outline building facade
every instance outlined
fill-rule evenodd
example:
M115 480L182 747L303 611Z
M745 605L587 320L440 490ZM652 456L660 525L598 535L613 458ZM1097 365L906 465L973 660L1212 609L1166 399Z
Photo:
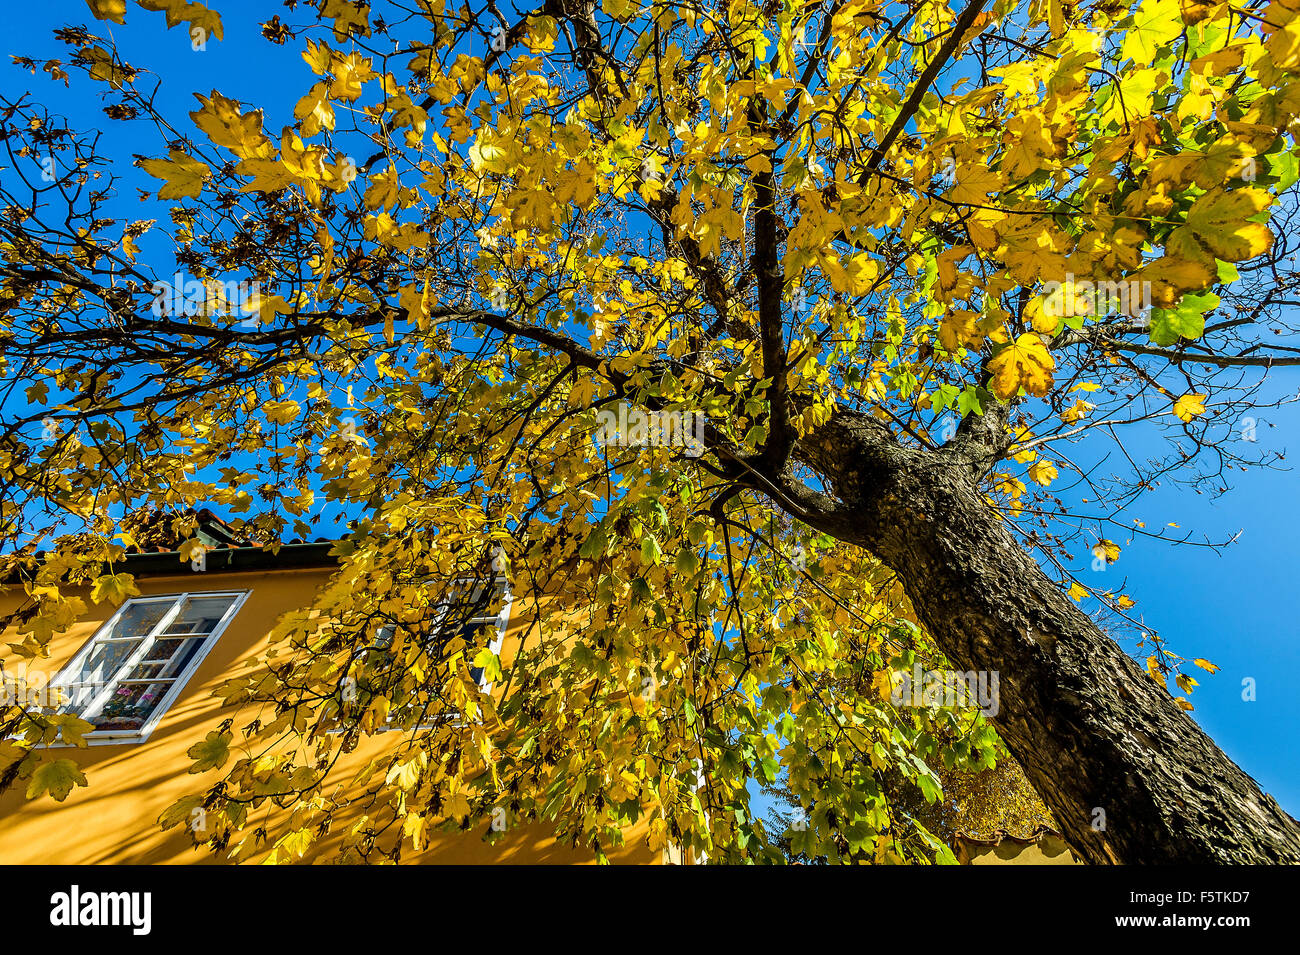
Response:
M111 609L80 594L90 612L52 640L49 659L27 663L0 649L7 673L26 669L25 683L58 695L58 704L95 725L84 748L61 746L60 758L73 759L90 784L73 788L63 803L47 798L28 800L21 784L0 795L0 864L207 864L223 862L223 856L196 846L184 825L163 830L157 821L165 810L209 781L187 772L192 762L186 751L230 715L213 691L267 651L274 623L283 615L306 607L338 566L330 543L286 544L275 553L233 539L218 521L205 521L198 535L207 548L200 559L185 561L176 549L128 554L125 565L141 592ZM424 852L404 854L402 861L457 864L588 864L596 861L592 849L560 844L546 827L535 825L486 838L486 831L431 832ZM464 621L492 635L491 648L508 667L525 621L536 612L500 578L478 615ZM1037 839L988 845L963 842L956 853L962 863L1057 863L1073 861L1065 846L1052 843L1045 852ZM624 845L606 851L613 864L674 864L683 861L673 849L651 849L644 823L624 833ZM399 743L401 730L367 736L339 768L343 776ZM0 620L8 616L24 596L20 585L0 590ZM301 861L330 855L340 836L317 839Z

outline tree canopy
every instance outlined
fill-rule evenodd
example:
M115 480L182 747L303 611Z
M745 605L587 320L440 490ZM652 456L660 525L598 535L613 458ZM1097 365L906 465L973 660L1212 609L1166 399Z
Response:
M1170 537L1131 518L1130 505L1159 478L1208 479L1264 460L1234 436L1252 410L1277 399L1269 371L1300 362L1286 313L1297 277L1289 258L1300 90L1300 4L1174 0L1083 2L549 0L518 4L289 2L241 44L300 50L297 102L246 102L201 89L187 120L158 109L147 64L124 61L110 30L228 44L218 12L186 0L86 0L98 24L61 30L70 60L18 59L138 130L137 170L44 106L42 88L3 99L0 248L0 569L26 589L13 650L33 660L87 607L70 584L111 605L131 593L129 512L210 506L265 544L339 533L340 572L311 607L278 622L276 653L223 690L232 718L195 746L196 793L162 820L173 825L200 804L216 822L207 841L238 858L299 858L328 818L367 813L340 851L345 859L396 857L434 828L540 821L599 854L640 819L652 835L724 862L780 859L752 793L777 780L812 810L793 850L836 860L919 861L950 857L898 787L938 800L941 774L992 766L1006 741L1079 855L1094 861L1299 859L1300 829L1184 715L1197 671L1128 613L1136 597L1068 573L1073 546L1109 567L1127 536ZM474 641L421 641L451 583L493 565L575 616L561 625L539 613L511 667L485 696L469 671L496 665ZM18 706L5 711L5 780L60 799L77 783L40 742L86 732L77 716ZM998 704L898 705L899 678L918 667L995 675ZM335 798L334 762L393 718L406 727L353 802ZM269 801L292 810L279 831L257 832L249 811ZM1089 466L1104 442L1128 463L1110 478ZM364 677L363 706L343 706L343 682ZM1131 433L1160 443L1157 457L1127 453ZM425 726L430 706L465 719Z

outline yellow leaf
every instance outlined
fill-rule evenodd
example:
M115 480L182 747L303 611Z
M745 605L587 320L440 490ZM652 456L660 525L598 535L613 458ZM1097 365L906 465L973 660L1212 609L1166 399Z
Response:
M213 143L229 149L241 159L270 159L274 154L274 145L263 131L263 115L260 109L244 114L240 112L239 103L213 90L210 97L194 94L203 106L198 110L190 113L191 118Z
M323 129L333 130L335 126L335 115L333 107L329 100L329 87L324 81L314 84L307 94L299 100L294 110L295 118L302 121L302 134L307 137L315 136Z
M170 152L170 160L156 159L145 159L140 161L140 167L152 177L165 180L166 184L158 192L158 199L174 199L184 197L197 198L202 190L203 184L212 174L207 165L192 158L182 151L173 148Z
M1185 225L1173 230L1166 244L1167 251L1191 260L1199 260L1208 266L1212 264L1211 256L1230 262L1237 262L1262 254L1271 246L1273 235L1264 223L1246 221L1267 207L1272 199L1263 189L1245 188L1227 192L1221 189L1206 194L1196 201L1188 212Z
M1030 323L1034 331L1044 334L1055 334L1063 322L1062 313L1054 301L1049 309L1047 298L1041 295L1035 295L1027 304L1023 315Z
M949 194L949 198L954 202L975 205L986 205L988 195L999 191L1004 187L1000 175L986 164L980 163L964 163L956 169L954 185Z
M37 768L32 777L26 792L27 799L33 799L47 792L57 802L64 801L74 786L87 786L87 779L75 762L70 759L59 759L51 762L44 763Z
M1112 541L1108 539L1101 539L1098 543L1093 546L1092 551L1093 555L1104 560L1108 563L1112 563L1118 560L1120 553L1120 548Z
M296 419L301 409L297 402L291 401L276 401L266 402L262 409L269 421L276 424L286 424Z
M1045 487L1050 485L1058 476L1058 470L1051 461L1041 459L1034 462L1028 469L1029 476L1035 483Z
M1041 397L1047 394L1053 384L1054 360L1038 336L1032 333L1024 333L1012 344L1007 345L990 360L991 380L991 389L1001 400L1011 400L1022 386L1028 394Z
M1275 31L1264 45L1265 49L1271 54L1274 65L1282 69L1293 69L1300 64L1300 19L1292 19L1281 29Z
M126 0L85 0L92 13L97 19L110 21L119 24L125 24Z
M96 725L71 714L63 714L53 719L60 725L60 734L63 741L83 748L88 745L84 738L84 734L94 730Z
M1178 5L1167 0L1145 0L1134 17L1134 23L1125 34L1121 50L1121 57L1133 59L1137 65L1146 66L1154 61L1158 49L1180 35L1184 27Z
M945 315L938 328L938 335L945 349L950 352L955 352L963 345L977 345L985 339L977 324L979 317L978 313L968 310L955 310Z
M359 98L363 89L363 84L374 75L368 59L353 52L346 57L336 59L332 67L335 79L330 89L331 97L351 102Z
M1071 424L1084 418L1096 407L1093 403L1078 398L1073 405L1061 412L1060 417L1063 422L1067 424Z
M1177 399L1174 403L1172 413L1184 422L1190 422L1194 417L1204 414L1206 410L1203 401L1206 396L1202 394L1196 394L1188 393Z
M1194 664L1204 670L1213 674L1218 671L1219 667L1207 660L1202 658L1197 658L1193 660Z
M97 604L107 601L111 606L117 606L128 597L137 595L141 593L135 583L133 574L122 574L101 576L94 582L91 592L91 598Z

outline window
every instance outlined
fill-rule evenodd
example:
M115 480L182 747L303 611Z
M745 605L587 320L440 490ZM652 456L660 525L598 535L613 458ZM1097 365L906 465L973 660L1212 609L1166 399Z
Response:
M499 576L490 587L483 583L462 582L449 599L440 605L436 632L443 642L457 631L469 648L478 646L486 639L486 646L493 654L499 654L508 622L512 599L507 579ZM471 674L485 693L491 693L491 684L486 682L482 669L471 666ZM471 649L467 654L472 661L474 653Z
M145 739L239 608L247 592L227 592L135 598L124 604L109 622L102 627L52 684L62 692L61 712L72 713L95 725L95 737L128 737Z
M465 579L457 580L451 587L448 594L434 605L431 623L422 643L433 659L440 659L444 645L458 635L467 644L466 657L472 661L478 649L485 646L494 654L500 654L513 600L506 577L497 577L490 582ZM391 661L386 654L395 634L393 625L385 625L378 630L366 663L383 673L377 683L393 678L386 670ZM483 693L491 693L492 686L482 669L471 665L469 672ZM401 724L406 714L400 705L389 712L389 724ZM378 687L366 685L370 680L365 680L360 689L367 692L379 692Z

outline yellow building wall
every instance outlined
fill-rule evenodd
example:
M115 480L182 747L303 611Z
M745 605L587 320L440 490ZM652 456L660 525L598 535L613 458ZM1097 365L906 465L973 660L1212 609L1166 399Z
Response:
M962 839L957 852L958 859L962 864L979 865L1081 865L1059 835L1045 833L1031 840L1004 839L994 844Z
M146 741L60 748L58 756L76 761L90 785L75 788L62 804L46 796L28 802L21 783L0 797L0 864L130 864L209 863L224 861L206 849L195 849L187 832L181 826L163 832L156 822L161 812L180 798L215 782L217 774L189 775L187 750L232 713L211 693L269 647L269 630L282 613L309 605L316 590L328 579L330 568L143 577L136 580L142 595L249 590L249 596ZM484 839L485 826L465 833L430 833L430 845L422 854L403 853L403 861L450 864L594 864L594 851L559 844L544 826L518 828L490 846ZM81 594L90 611L73 629L52 640L50 659L30 663L52 679L112 613ZM664 862L664 854L647 846L644 823L625 832L625 846L606 849L610 862L640 864ZM398 731L373 736L338 765L338 780L350 779L356 768L383 751L398 746L404 734ZM507 664L517 632L532 615L517 597L501 653ZM23 596L13 588L0 595L0 614L13 610ZM265 805L249 814L250 827L267 811ZM0 649L7 667L15 663L11 650ZM337 835L314 847L316 853L337 842ZM336 834L346 829L342 817L333 827ZM0 638L6 643L15 638L11 630Z

